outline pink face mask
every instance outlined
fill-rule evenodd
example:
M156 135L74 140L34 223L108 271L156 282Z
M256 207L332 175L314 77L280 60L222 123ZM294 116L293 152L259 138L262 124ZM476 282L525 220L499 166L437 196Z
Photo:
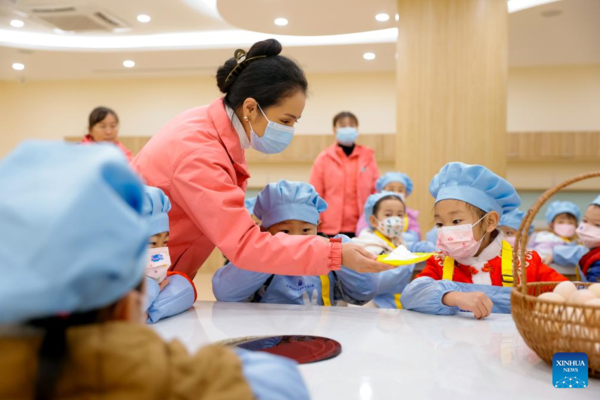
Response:
M504 236L504 240L509 243L512 247L514 247L516 242L516 236Z
M590 225L586 223L581 223L576 232L582 244L586 247L590 248L595 248L600 246L600 228Z
M555 224L554 227L554 232L558 235L564 238L571 238L575 234L577 227L571 224Z
M442 253L453 258L458 261L467 259L474 256L477 252L485 235L478 241L474 239L473 228L483 220L484 216L474 224L469 224L454 226L437 228L437 238L436 247L440 249Z

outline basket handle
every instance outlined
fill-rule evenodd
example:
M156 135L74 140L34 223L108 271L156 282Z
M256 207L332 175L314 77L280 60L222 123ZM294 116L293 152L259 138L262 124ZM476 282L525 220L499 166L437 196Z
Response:
M513 254L513 276L514 282L520 282L518 286L523 294L527 294L526 282L527 284L526 267L521 268L520 275L520 281L517 279L519 260L525 261L526 252L526 248L529 238L528 231L534 219L543 205L555 194L564 188L578 182L589 179L600 177L600 171L596 171L579 175L569 179L549 189L541 195L528 211L520 226L516 236Z

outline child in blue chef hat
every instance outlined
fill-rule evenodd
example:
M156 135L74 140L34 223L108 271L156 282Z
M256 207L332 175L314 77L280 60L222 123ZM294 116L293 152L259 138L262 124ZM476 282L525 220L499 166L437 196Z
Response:
M147 218L149 225L149 249L146 270L146 287L147 299L146 304L149 323L154 323L164 318L179 314L191 308L197 297L195 286L193 282L185 273L177 271L170 271L171 263L168 246L169 232L169 222L168 213L171 208L170 200L160 188L145 186L144 194L143 215Z
M576 230L581 218L581 213L579 208L575 203L568 201L554 201L548 205L545 217L549 230L538 232L533 236L531 247L541 256L543 261L548 265L554 262L554 248L557 246L567 245L574 246L578 246Z
M235 352L219 346L207 346L191 354L177 341L167 343L143 323L148 241L148 225L154 223L142 212L145 192L139 179L115 146L81 146L59 142L30 141L20 145L0 162L0 259L0 325L2 329L0 367L0 398L152 398L161 392L161 398L225 398L246 399L278 397L300 399L308 398L308 393L294 361L263 353Z
M371 300L375 294L378 282L376 274L359 274L344 267L340 270L319 276L294 276L270 274L243 270L229 263L216 272L213 278L213 291L218 301L245 302L318 305L331 306L341 300L352 304L361 305ZM327 204L310 184L281 180L281 181L267 185L257 198L254 213L261 221L261 229L272 234L307 235L316 235L319 222L319 214L327 209ZM342 237L342 241L349 241L347 237Z

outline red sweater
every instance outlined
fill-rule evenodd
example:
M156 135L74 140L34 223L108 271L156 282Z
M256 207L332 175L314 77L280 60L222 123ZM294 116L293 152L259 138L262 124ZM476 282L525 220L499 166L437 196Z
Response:
M527 279L528 282L539 282L550 281L555 282L568 280L564 276L542 263L540 256L534 251L526 251ZM441 280L443 275L443 268L445 256L439 254L429 258L423 271L416 277L430 277L436 280ZM487 265L490 269L490 276L493 286L502 286L502 277L501 256L500 255L490 260ZM456 282L469 283L473 284L472 275L472 268L461 264L455 261L455 266L452 280ZM475 269L474 273L479 273Z

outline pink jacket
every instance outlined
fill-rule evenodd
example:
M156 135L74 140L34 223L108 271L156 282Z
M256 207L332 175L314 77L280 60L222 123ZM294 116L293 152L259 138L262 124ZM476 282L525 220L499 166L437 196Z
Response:
M319 155L315 161L311 170L310 181L317 191L328 203L328 209L321 216L321 231L329 235L333 235L343 231L354 232L358 220L362 214L365 203L369 195L375 193L375 183L379 176L378 168L374 156L374 151L367 147L356 145L352 154L348 158L335 142ZM352 188L348 183L354 183ZM349 211L349 205L354 208Z
M419 211L417 210L411 209L407 207L406 210L406 214L408 218L408 227L407 231L411 231L417 233L420 240L421 234L420 226L418 222ZM356 226L356 230L355 235L358 237L364 229L368 228L368 225L365 216L364 212L363 212Z
M322 238L314 236L295 236L280 234L274 236L256 226L244 206L244 197L249 176L244 151L224 107L223 100L219 98L207 106L193 108L174 118L153 137L135 158L132 165L143 177L149 185L161 188L171 200L169 248L173 265L172 270L184 272L192 278L216 246L238 267L252 271L290 275L322 275L341 268L341 243L326 243Z
M117 141L112 143L119 148L123 153L129 162L132 162L133 158L131 151L125 147L122 143ZM82 140L80 143L83 144L91 144L96 143L91 137L90 135L86 135ZM106 142L109 143L111 142Z

